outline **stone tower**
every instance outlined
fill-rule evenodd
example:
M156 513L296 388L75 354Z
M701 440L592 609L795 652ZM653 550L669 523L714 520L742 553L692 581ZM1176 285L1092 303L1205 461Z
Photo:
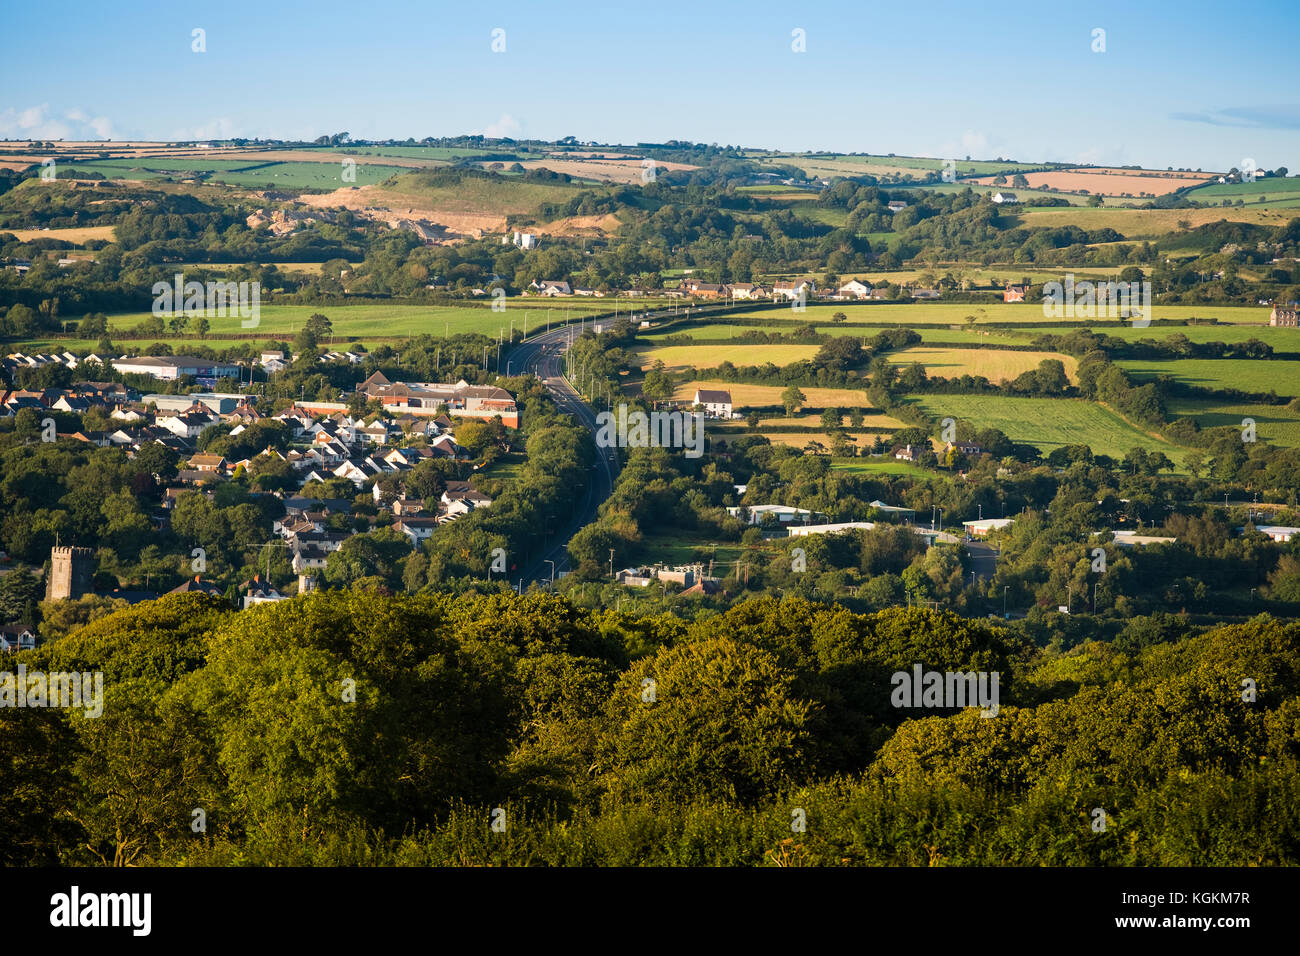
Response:
M94 568L93 551L87 547L53 547L51 554L51 570L47 586L46 599L52 601L70 599L74 600L90 592Z

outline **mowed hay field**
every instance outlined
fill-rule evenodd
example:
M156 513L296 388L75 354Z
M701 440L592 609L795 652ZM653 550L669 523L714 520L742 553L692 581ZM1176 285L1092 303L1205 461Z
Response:
M1178 230L1179 221L1187 221L1193 228L1223 220L1272 226L1283 225L1296 215L1295 210L1273 209L1266 207L1216 207L1196 209L1133 209L1105 206L1073 208L1048 207L1019 209L1014 215L1015 220L1028 227L1058 227L1073 225L1091 231L1111 227L1129 240L1161 237Z
M782 387L699 380L678 385L673 397L676 401L691 401L697 389L729 391L732 397L733 407L736 412L752 406L768 407L781 406ZM852 389L801 387L807 407L820 408L835 406L847 409L856 407L865 408L870 407L865 391ZM868 422L885 427L898 427L898 423L886 416L878 416Z
M114 241L114 226L103 226L79 227L45 229L0 229L0 234L11 233L19 240L25 242L37 239L55 239L79 244L91 240L101 240Z
M1170 418L1194 418L1203 429L1222 427L1243 428L1243 419L1250 418L1255 422L1258 439L1274 444L1289 447L1300 447L1300 414L1290 411L1284 406L1237 404L1174 397L1167 401L1167 410Z
M1169 374L1176 380L1190 385L1212 388L1233 388L1245 391L1263 393L1273 392L1285 396L1300 396L1300 361L1285 360L1219 359L1179 359L1166 361L1121 360L1116 364L1130 372L1137 381L1149 380L1160 374Z
M1073 382L1078 359L1060 353L1037 351L1017 351L990 349L946 349L920 346L887 353L887 357L892 364L906 366L919 361L925 368L928 375L949 378L965 375L982 376L994 383L1012 380L1024 372L1035 370L1043 359L1056 359L1063 363L1067 375Z
M809 360L816 355L820 347L816 345L783 345L705 345L661 346L639 351L642 369L649 368L657 361L662 361L668 370L678 370L690 367L699 368L715 368L727 360L737 366L771 364L783 366L799 360Z
M927 414L935 418L952 417L960 421L967 421L977 428L997 428L1014 441L1034 445L1045 453L1065 445L1088 445L1095 453L1120 458L1135 446L1164 453L1181 466L1186 449L1147 434L1104 407L1082 399L1011 398L998 395L926 395L913 399Z
M1149 194L1157 196L1206 182L1213 178L1212 174L1138 170L1086 168L1024 173L1030 189L1050 189L1068 191L1085 190L1090 193L1113 196ZM981 185L994 185L990 176L972 181Z

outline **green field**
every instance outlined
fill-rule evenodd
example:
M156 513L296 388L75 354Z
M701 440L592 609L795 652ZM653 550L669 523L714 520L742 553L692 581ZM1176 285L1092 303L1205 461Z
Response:
M1211 388L1231 388L1260 393L1274 392L1286 396L1300 396L1300 361L1286 360L1215 359L1177 359L1165 361L1148 361L1122 360L1116 363L1133 374L1135 380L1146 380L1161 374L1167 374L1186 384Z
M887 455L881 458L863 457L851 459L837 459L832 462L833 470L856 474L879 475L900 475L925 478L934 477L933 473L911 463L894 459Z
M222 349L241 339L215 339L212 335L248 335L247 342L263 341L270 336L291 340L313 313L324 313L331 321L339 345L351 336L366 342L424 334L435 335L477 333L496 338L500 329L526 330L531 334L547 325L548 300L508 300L506 312L492 312L488 305L476 306L367 305L345 306L271 305L260 307L260 324L254 329L242 329L240 317L210 318L210 337L205 341L192 336L116 341L115 346L137 350L154 341L163 341L177 349L200 344ZM567 316L576 321L582 316L612 308L608 300L583 299L560 306L550 304L550 324L562 324ZM44 338L15 344L12 348L93 347L95 343L69 338ZM130 329L151 316L149 312L110 315L109 330Z
M1167 410L1170 418L1190 417L1195 419L1202 428L1229 427L1240 429L1244 418L1255 420L1258 437L1273 444L1289 447L1300 447L1300 415L1289 411L1283 406L1236 404L1213 401L1172 398L1167 403Z
M311 147L315 150L361 156L370 156L450 162L457 160L488 156L518 155L512 149L490 150L467 147L388 146L354 146L349 144L337 147ZM524 159L530 158L529 154L522 154Z
M977 428L997 428L1014 441L1034 445L1045 453L1063 445L1087 444L1095 453L1121 458L1133 447L1140 446L1152 451L1161 451L1180 465L1185 449L1145 433L1102 406L1084 400L1035 398L1011 398L999 395L925 395L911 399L933 418L951 417L969 422Z
M1221 184L1214 182L1205 186L1198 187L1187 194L1187 198L1198 202L1219 203L1226 199L1234 201L1241 199L1245 205L1264 205L1272 207L1289 207L1300 206L1300 177L1290 176L1283 178L1261 178L1249 183Z
M703 561L707 564L711 557L715 562L714 574L725 575L726 571L718 565L733 564L746 549L741 545L734 542L721 542L702 536L680 532L672 534L643 533L639 562L644 563L660 563L675 565Z
M109 179L203 178L204 173L208 180L246 187L270 186L294 189L303 188L336 189L346 185L362 186L380 183L394 175L394 166L356 164L356 181L345 183L342 179L342 163L282 162L255 162L195 158L152 158L107 160L90 163L76 163L60 168L61 174L66 170L98 173Z

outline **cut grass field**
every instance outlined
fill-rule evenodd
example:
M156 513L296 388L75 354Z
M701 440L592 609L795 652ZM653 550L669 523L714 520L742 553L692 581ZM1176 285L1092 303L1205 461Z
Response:
M1270 443L1287 447L1300 447L1300 414L1291 412L1282 406L1235 404L1213 401L1185 399L1176 397L1167 401L1167 411L1171 418L1194 418L1202 428L1228 427L1243 429L1243 419L1248 418L1255 420L1258 438Z
M690 401L697 389L730 391L735 411L755 406L781 406L782 387L699 380L678 385L673 398L678 401ZM852 389L802 387L806 406L814 408L837 406L844 408L870 407L865 391ZM878 420L883 428L894 420L881 416Z
M1300 361L1288 360L1221 359L1177 359L1166 361L1121 360L1117 364L1128 371L1139 381L1148 380L1160 374L1168 374L1178 381L1191 385L1218 389L1230 388L1259 393L1273 392L1285 396L1300 396Z
M75 227L47 229L0 229L0 233L10 232L19 240L25 242L37 239L52 239L70 242L76 244L82 244L89 240L106 240L112 242L114 238L114 226Z
M952 417L960 421L967 421L977 428L997 428L1014 441L1034 445L1045 453L1066 445L1087 445L1096 453L1121 458L1134 447L1163 452L1180 466L1186 449L1145 433L1106 408L1091 402L1075 399L1015 398L996 395L923 395L911 399L929 415L935 418Z
M790 433L772 432L763 432L761 436L774 445L782 445L804 450L811 442L816 442L829 452L835 439L827 432L810 433L794 432ZM870 449L877 434L882 435L885 441L889 441L889 434L855 430L846 430L846 436L851 439L853 446L859 450Z
M1041 361L1055 358L1063 363L1067 375L1073 382L1077 365L1077 358L1059 353L1034 351L1015 351L973 348L967 349L941 349L921 346L904 349L887 354L891 363L902 367L918 361L925 367L928 375L949 378L965 375L982 376L994 383L1013 380L1022 373L1036 369Z
M908 462L897 460L887 455L878 458L873 456L833 460L832 469L850 474L893 475L926 478L934 478L935 474Z
M1193 228L1222 220L1274 226L1287 223L1296 213L1256 206L1206 208L1202 209L1172 209L1122 208L1105 206L1064 209L1059 207L1022 208L1013 215L1016 220L1027 227L1058 227L1074 225L1089 231L1111 228L1122 234L1127 240L1163 237L1178 230L1179 221L1187 221Z

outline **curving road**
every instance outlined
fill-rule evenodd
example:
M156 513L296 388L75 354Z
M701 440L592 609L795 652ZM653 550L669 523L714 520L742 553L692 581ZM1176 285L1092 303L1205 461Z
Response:
M596 520L599 505L611 495L621 466L616 449L597 449L597 458L581 504L568 524L549 535L546 551L529 565L513 574L523 589L533 582L545 583L551 581L553 561L555 577L568 568L567 543L579 529ZM534 375L545 384L551 397L561 409L575 418L595 434L597 427L595 413L570 385L563 373L563 355L569 344L570 329L562 326L533 336L512 349L509 356L511 368Z
M545 384L551 397L562 410L573 416L592 432L594 440L597 429L595 414L563 375L564 353L568 347L571 333L576 339L580 325L572 322L567 326L560 326L534 335L513 348L508 355L507 372L513 374L531 373ZM513 583L523 589L533 582L547 583L569 568L567 548L569 541L578 530L597 519L599 506L611 495L621 467L617 449L597 449L598 456L580 508L566 525L548 536L544 553L524 568L512 572ZM685 316L670 309L643 312L636 318L650 321L697 316L704 314L733 311L736 303L721 302L713 305L692 306Z

